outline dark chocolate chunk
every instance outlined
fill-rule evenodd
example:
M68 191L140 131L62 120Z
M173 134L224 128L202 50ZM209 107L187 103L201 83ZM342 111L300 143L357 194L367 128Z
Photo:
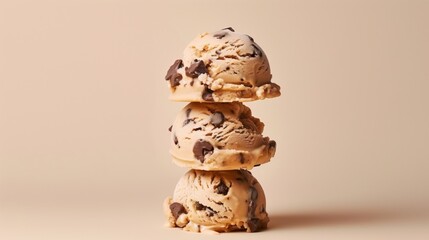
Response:
M222 112L214 112L212 116L211 115L210 123L216 127L220 127L224 122L225 118Z
M170 132L172 131L172 126L173 128L172 124L168 129L169 133Z
M276 142L274 140L270 140L269 143L269 147L272 148L276 148Z
M218 194L227 195L229 190L229 189L223 181L221 180L219 184L216 187L215 185L216 193Z
M176 74L178 69L182 67L183 67L183 63L181 59L176 60L173 64L172 64L167 72L166 77L165 75L165 80L169 80L174 74Z
M196 202L195 205L196 210L201 211L201 210L205 210L206 208L207 207L203 205L198 202Z
M191 64L189 68L187 67L185 68L185 72L188 77L195 78L199 76L201 74L207 73L208 72L206 67L202 59Z
M192 131L201 131L203 129L200 127L196 127L198 128L193 128Z
M221 39L225 37L227 34L227 32L220 32L215 34L212 36L218 39Z
M178 59L170 67L165 77L165 80L169 80L170 82L171 87L174 87L179 85L180 84L180 80L182 80L182 75L176 71L180 68L183 67L183 63L182 60Z
M251 36L247 35L248 38L253 42L254 42L254 40Z
M207 154L212 154L214 149L214 148L211 143L201 139L199 139L195 144L193 148L193 152L196 159L197 159L203 163Z
M191 110L191 108L188 108L186 111L186 117L189 118Z
M254 165L254 167L257 167L261 165L262 164L258 164Z
M184 206L181 204L177 202L172 203L169 207L170 207L170 210L172 214L175 219L178 219L179 216L184 213L186 214L187 212Z
M204 205L198 202L196 202L195 205L196 210L199 211L205 211L207 212L207 216L211 217L212 216L217 212L215 211L210 207Z
M182 127L183 126L184 126L188 124L194 120L187 118L189 119L184 120Z
M173 138L174 144L177 145L178 143L178 139L176 135L174 133Z
M170 83L171 87L175 87L179 85L180 85L180 81L182 80L182 75L178 73L174 75L173 75L171 79L170 78Z
M264 228L263 224L260 219L256 218L252 218L248 220L247 223L248 226L250 231L252 232L256 232Z
M263 56L262 51L256 44L252 44L253 47L255 51L254 51L253 55L255 55L252 57L258 56L262 57Z
M248 212L248 219L252 219L255 215L256 207L256 201L258 197L258 193L255 187L251 186L249 189L249 195Z
M243 164L244 164L245 160L243 153L240 153L239 155L240 163Z
M215 212L216 213L212 208L208 207L207 206L206 213L207 211L207 216L210 216L208 217L214 216Z
M228 27L221 30L228 30L232 32L236 32L235 31L232 27Z
M212 101L210 102L214 101L213 96L213 91L206 86L202 94L202 99L206 101Z
M258 197L258 193L256 189L257 188L251 187L250 188L250 200L252 201L256 201L257 197Z
M261 211L259 212L264 213L266 210L264 204L261 208Z
M245 116L240 116L240 119L239 119L243 125L244 128L251 130L255 132L259 131L258 130L258 129L254 121L252 121L252 119Z

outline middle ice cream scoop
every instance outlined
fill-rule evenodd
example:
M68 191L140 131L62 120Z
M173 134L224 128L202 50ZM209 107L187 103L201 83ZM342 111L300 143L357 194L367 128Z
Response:
M171 144L171 154L175 163L180 166L203 170L216 170L251 169L255 166L268 162L270 158L274 156L276 148L276 143L268 138L262 135L264 124L257 118L253 117L250 109L241 103L237 102L229 103L200 103L194 102L187 105L177 116L171 128L172 135Z

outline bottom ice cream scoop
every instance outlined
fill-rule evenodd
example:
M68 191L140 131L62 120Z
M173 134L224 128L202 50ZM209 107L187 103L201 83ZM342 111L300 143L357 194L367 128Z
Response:
M266 202L264 193L262 187L249 171L243 170L221 171L205 171L192 169L181 178L176 186L173 197L167 198L164 203L164 211L170 227L180 227L187 231L198 232L221 232L240 231L255 232L266 228L269 218L266 209Z

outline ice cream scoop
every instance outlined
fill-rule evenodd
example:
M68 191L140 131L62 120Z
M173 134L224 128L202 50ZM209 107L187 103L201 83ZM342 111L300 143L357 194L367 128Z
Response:
M269 221L268 215L266 211L266 202L264 193L262 188L258 181L247 170L219 171L212 171L190 170L181 178L175 188L173 198L167 198L164 203L164 212L168 220L169 227L180 227L187 231L202 232L226 232L240 230L245 230L249 232L259 231L266 228Z
M276 84L271 82L272 77L268 60L266 55L253 38L245 34L237 33L231 28L227 28L216 32L201 34L189 43L189 45L185 48L182 59L177 59L167 72L165 79L168 80L171 91L170 99L176 101L201 102L229 102L238 101L243 102L275 97L280 96L280 87Z
M268 162L270 158L274 156L276 148L276 142L262 135L264 124L257 118L253 117L250 109L240 102L226 103L198 103L194 102L189 104L182 109L177 116L171 128L171 148L170 152L175 163L180 166L203 170L216 170L251 169L255 166Z

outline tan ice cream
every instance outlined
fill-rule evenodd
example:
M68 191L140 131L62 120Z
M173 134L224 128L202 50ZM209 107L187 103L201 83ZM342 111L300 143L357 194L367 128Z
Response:
M259 231L266 228L269 220L266 210L266 204L264 192L261 186L251 173L245 170L221 171L210 171L190 170L181 178L176 186L174 193L173 198L167 198L164 203L164 210L170 227L180 227L187 231L202 232L226 232L240 230L245 230L249 232Z
M262 135L264 125L259 119L252 116L250 109L241 103L237 102L231 103L190 103L178 114L171 128L172 135L170 152L175 163L180 166L203 170L216 170L251 169L255 166L268 162L270 158L274 156L276 148L276 143L268 138Z
M213 33L205 33L201 34L190 43L184 50L183 59L176 60L174 64L169 69L165 78L169 83L171 91L170 99L176 101L201 102L229 102L238 101L243 102L275 97L280 96L280 88L277 84L271 83L271 73L268 59L263 51L250 36L236 32L231 28L227 28Z

